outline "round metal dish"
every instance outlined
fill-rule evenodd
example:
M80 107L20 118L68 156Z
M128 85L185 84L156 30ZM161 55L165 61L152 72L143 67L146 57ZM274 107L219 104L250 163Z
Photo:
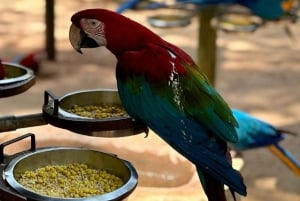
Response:
M261 18L249 14L239 13L225 13L217 17L214 23L216 27L226 32L253 32L262 25L263 22Z
M113 155L89 149L68 147L53 147L51 148L47 148L36 150L32 152L24 154L15 158L9 163L4 172L4 177L10 186L22 195L37 201L90 201L101 200L105 201L112 200L123 200L129 196L137 186L138 176L136 171L130 162L120 159ZM17 182L21 175L27 170L35 170L38 168L48 165L62 165L72 163L76 163L86 163L89 167L101 170L105 170L123 179L124 185L112 192L100 195L81 198L61 198L51 197L37 193L25 188Z
M45 100L43 108L43 112L45 120L49 123L53 125L58 127L67 129L78 133L86 135L100 137L119 137L133 135L138 134L144 132L148 132L147 126L136 121L128 116L109 118L102 118L100 119L83 117L67 112L67 109L76 104L81 106L90 105L98 105L104 103L118 104L121 105L121 102L117 90L105 89L98 89L94 90L90 90L78 91L71 93L65 95L57 99L50 91L45 91Z
M185 15L173 14L161 14L159 15L151 16L147 18L148 23L153 26L155 27L162 28L179 27L183 27L189 25L191 21L190 16Z
M30 88L35 82L35 76L32 70L20 65L16 64L3 62L5 77L4 79L0 79L0 97L6 97L18 94L23 92Z

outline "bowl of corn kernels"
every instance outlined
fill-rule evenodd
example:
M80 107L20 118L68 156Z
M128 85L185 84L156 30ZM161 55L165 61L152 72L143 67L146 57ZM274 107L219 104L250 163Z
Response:
M90 136L105 137L117 137L133 135L145 132L148 133L148 129L145 124L130 117L123 107L117 90L113 89L89 89L85 90L82 90L71 92L60 97L56 97L51 91L45 91L43 110L44 117L46 121L54 126L70 130L74 132Z
M24 81L32 78L33 76L34 78L34 72L30 69L24 66L17 64L13 63L1 62L0 79L0 85L16 84L16 83Z
M88 90L78 91L71 93L67 94L60 98L59 105L59 113L70 117L94 119L98 119L121 118L130 118L122 106L117 90L105 90Z
M128 162L113 155L89 149L68 147L53 147L36 150L33 152L22 155L13 159L8 165L4 172L5 179L11 187L24 196L39 201L61 201L66 200L70 201L109 200L122 200L128 197L133 191L137 184L138 175L134 167Z

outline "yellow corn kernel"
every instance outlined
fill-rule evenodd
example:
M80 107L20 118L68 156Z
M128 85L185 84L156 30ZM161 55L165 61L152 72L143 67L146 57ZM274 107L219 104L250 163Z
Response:
M67 109L68 112L73 113L80 116L91 118L109 118L114 117L127 116L126 112L125 111L122 107L121 105L113 104L101 104L99 105L90 105L82 106L74 105L70 107L72 108Z
M110 192L122 186L123 182L120 178L115 175L111 174L104 170L98 170L90 168L85 164L81 163L71 163L73 164L61 165L50 165L40 168L39 168L34 171L25 171L24 173L18 181L22 185L27 188L40 194L47 195L52 197L67 198L74 198L87 197L101 194Z

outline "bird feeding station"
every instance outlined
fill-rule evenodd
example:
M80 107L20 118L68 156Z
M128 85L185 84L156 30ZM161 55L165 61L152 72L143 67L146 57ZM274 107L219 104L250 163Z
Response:
M74 147L56 147L36 148L35 135L31 133L28 133L0 144L0 155L1 171L3 176L0 180L0 193L1 201L9 201L13 200L18 201L61 201L66 200L70 201L109 200L125 200L136 188L138 179L138 175L134 167L129 161L119 158L115 155L89 149ZM0 132L12 131L21 128L30 127L48 124L75 132L84 135L100 137L119 137L139 134L144 132L147 133L148 129L145 125L135 121L127 115L111 117L105 117L100 119L84 117L70 112L68 108L75 104L77 105L106 104L120 104L120 100L117 91L104 89L73 92L61 97L57 97L48 91L45 91L44 98L44 103L41 113L18 116L13 115L0 117ZM100 193L86 194L87 192L93 192L93 187L89 190L82 190L80 186L77 190L81 190L81 196L77 196L68 197L69 195L46 194L24 186L20 184L20 180L27 172L51 166L58 168L74 163L91 168L89 171L104 171L120 179L120 185L116 188L111 188ZM24 92L35 84L35 75L31 70L23 66L10 63L3 63L4 75L6 76L0 80L0 98L17 95ZM30 137L30 149L11 155L6 155L3 148ZM29 179L34 179L34 176L30 176Z

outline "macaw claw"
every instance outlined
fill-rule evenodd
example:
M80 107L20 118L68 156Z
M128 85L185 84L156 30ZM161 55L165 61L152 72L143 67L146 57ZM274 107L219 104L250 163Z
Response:
M147 138L149 134L149 128L147 126L144 131L145 135L144 139L145 138Z

